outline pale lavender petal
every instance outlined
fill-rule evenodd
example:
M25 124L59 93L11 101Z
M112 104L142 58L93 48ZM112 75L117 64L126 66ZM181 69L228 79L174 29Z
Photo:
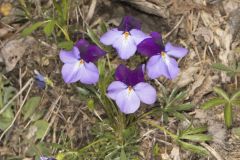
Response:
M166 76L164 77L170 78L170 77L167 66L164 62L161 56L162 55L155 55L157 56L152 56L148 61L146 67L147 71L147 75L152 79L154 79L160 77L162 75Z
M90 62L89 63L85 62L79 69L80 82L84 83L85 84L96 84L98 82L99 78L99 73L97 68L94 63Z
M126 114L134 113L140 106L140 100L139 98L133 89L131 91L128 89L126 89L122 91L116 96L116 102L121 112L125 113Z
M131 31L130 29L130 33L135 42L136 46L137 45L145 39L148 38L149 38L151 37L140 30L134 29L132 29Z
M170 57L167 55L166 54L164 59L163 59L166 65L167 65L168 71L169 74L166 76L167 78L172 79L176 78L179 72L178 64L175 59Z
M115 81L113 82L108 86L107 90L107 94L111 99L116 100L117 95L122 91L126 89L128 86L122 82L119 81Z
M103 44L108 45L112 45L118 38L122 36L123 32L124 31L119 31L117 30L119 29L116 28L112 29L108 31L104 34L101 36L100 40Z
M67 63L75 63L80 57L80 53L77 47L72 47L74 48L70 51L61 50L60 53L60 55L59 55L62 62Z
M187 54L188 50L186 48L173 46L169 41L165 46L166 55L167 53L170 57L171 56L178 58L181 58L185 56Z
M134 55L137 49L136 45L131 35L128 35L127 38L124 34L119 37L121 38L119 38L113 43L113 47L116 48L117 51L120 58L123 59L127 59Z
M139 83L133 87L136 94L137 94L141 101L142 102L146 104L152 104L156 101L156 97L157 97L155 88L153 87L149 84L144 82L141 82Z
M66 84L67 83L72 83L76 82L80 80L81 75L79 75L79 72L80 62L76 62L71 64L69 63L67 63L63 65L62 70L62 76Z

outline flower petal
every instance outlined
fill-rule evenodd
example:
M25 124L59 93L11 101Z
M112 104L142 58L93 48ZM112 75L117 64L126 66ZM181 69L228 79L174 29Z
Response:
M81 52L81 56L84 61L89 62L94 62L98 60L98 59L106 54L107 53L102 50L102 49L95 45L89 45L86 52Z
M141 101L142 102L146 104L153 104L156 100L156 91L154 87L153 88L150 84L143 82L141 82L139 83L133 87L134 89L134 90L140 99Z
M170 78L170 77L167 66L164 62L161 55L154 55L156 56L152 56L147 63L146 67L147 71L147 75L152 79L154 79L160 77L162 75L163 75L168 78Z
M101 36L100 40L103 44L108 45L112 45L118 38L122 36L123 32L124 31L120 31L116 28L115 28L113 29L112 29L108 31L104 34Z
M146 38L148 39L144 39L139 45L138 43L137 49L140 54L146 56L150 57L159 53L161 53L161 50L158 44L156 43L155 42L153 38Z
M134 41L134 40L131 35L128 35L126 38L124 34L123 34L113 43L113 47L116 48L117 51L120 58L123 59L127 59L134 55L137 49L136 45Z
M126 84L128 84L128 77L131 73L130 69L129 69L124 65L120 64L116 69L115 74L115 79L118 81L120 81Z
M62 62L67 63L76 63L80 57L80 53L77 47L72 47L74 48L70 51L61 50L60 53L60 55L59 55Z
M80 80L81 75L77 72L79 72L80 62L76 61L78 62L73 63L69 64L71 63L67 63L63 65L62 70L62 76L66 84L67 83L73 83L78 81L79 80Z
M187 54L188 50L186 48L173 46L169 41L165 46L165 50L168 55L171 56L178 58L182 58L183 57Z
M98 82L99 78L99 73L97 68L94 63L90 62L89 63L85 62L83 66L82 64L81 67L79 69L79 74L78 74L80 79L80 83L81 82L85 84L96 84Z
M176 78L179 72L178 64L175 59L168 56L169 55L164 55L166 56L164 61L167 66L169 75L169 78L167 75L166 77L170 79L172 79Z
M138 66L135 70L131 70L129 75L127 75L127 84L131 86L133 86L137 84L137 83L144 82L144 66L146 65L142 65Z
M149 38L151 37L140 30L136 29L132 29L131 31L130 29L130 33L135 42L136 46L137 45L145 39L148 38Z
M126 114L134 113L140 106L140 100L139 98L133 89L130 92L128 88L120 92L119 93L116 97L116 103L118 106L121 112L125 113Z
M151 32L150 35L152 37L156 44L158 44L158 45L160 48L160 50L164 50L165 49L162 38L161 34L160 34L157 32Z
M130 31L132 29L136 29L140 30L141 29L141 25L140 21L135 18L131 16L125 16L122 20L118 28L118 30L123 31Z
M112 82L108 87L107 90L107 94L111 99L116 100L117 95L122 91L128 87L127 85L122 82L118 81L116 81Z
M79 50L81 55L82 55L82 53L86 52L89 45L90 45L88 41L84 39L81 39L77 41L75 45Z

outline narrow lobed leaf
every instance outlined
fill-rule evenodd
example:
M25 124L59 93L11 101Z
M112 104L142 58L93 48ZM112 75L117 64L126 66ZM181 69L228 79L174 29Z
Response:
M215 98L211 99L201 105L201 108L204 109L209 109L213 107L221 105L227 102L225 101L227 100L220 98Z

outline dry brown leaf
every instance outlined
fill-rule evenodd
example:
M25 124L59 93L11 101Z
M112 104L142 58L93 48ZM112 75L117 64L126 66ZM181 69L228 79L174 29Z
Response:
M207 42L209 44L213 43L213 34L212 30L208 29L210 28L204 27L199 27L194 34L197 36L203 36L203 37L206 43Z
M171 152L170 156L172 159L173 160L181 160L180 155L180 150L178 146L174 146Z
M34 38L30 37L25 37L27 38L23 38L12 40L6 43L3 47L0 52L0 58L1 56L3 60L5 63L6 67L6 71L10 71L13 70L17 63L21 58L24 54L26 50L27 49L32 46L35 42Z

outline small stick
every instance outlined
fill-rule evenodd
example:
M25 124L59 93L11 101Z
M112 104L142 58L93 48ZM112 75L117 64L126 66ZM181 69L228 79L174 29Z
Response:
M7 132L13 125L21 111L25 103L25 101L26 101L32 87L33 83L30 83L30 85L25 97L22 103L21 104L21 105L15 116L13 120L7 129L5 130L4 131L1 135L0 137L0 141L1 141L3 137ZM31 80L30 82L32 82Z
M205 143L199 143L208 150L217 160L224 160L216 151L216 150L212 148L212 147Z
M172 30L165 35L164 34L163 39L166 39L170 34L171 36L172 32L174 32L179 26L182 22L184 18L184 16L181 17L181 18Z
M2 114L13 101L20 95L21 95L22 92L30 85L31 85L31 84L33 81L32 77L31 79L28 80L28 81L21 89L7 104L0 110L0 114Z

